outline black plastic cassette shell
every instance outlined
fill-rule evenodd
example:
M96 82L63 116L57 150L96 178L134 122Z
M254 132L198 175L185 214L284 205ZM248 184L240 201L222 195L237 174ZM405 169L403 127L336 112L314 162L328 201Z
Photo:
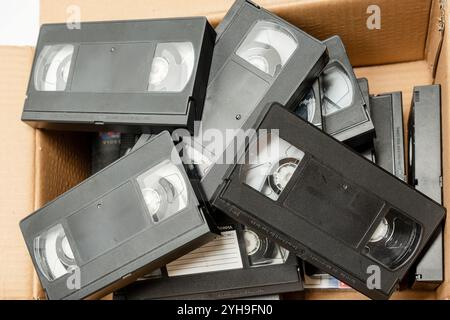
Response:
M143 300L154 299L230 299L299 291L303 290L302 280L298 270L299 262L297 258L294 254L290 254L287 261L282 264L269 265L256 267L245 266L241 269L226 270L176 276L169 277L165 276L159 278L144 280L140 280L122 289L115 295L115 299ZM226 216L214 218L218 225L223 226L229 225L233 226L234 230L243 230L240 225ZM241 252L246 251L242 247L244 244L240 241Z
M346 73L351 81L354 91L354 95L353 104L341 111L328 116L324 115L325 129L328 134L333 135L336 139L345 143L356 150L364 149L367 145L371 145L374 132L374 128L366 102L363 96L359 85L341 39L336 35L322 42L327 46L330 60L328 65L338 64ZM358 124L350 125L345 125L350 122L354 122L353 118L359 118L361 115L363 119Z
M326 46L299 29L272 13L247 0L236 0L222 21L216 28L217 35L209 80L209 87L225 66L233 60L243 68L252 68L251 73L260 78L267 79L268 75L263 75L263 72L255 68L236 56L235 52L244 37L255 23L262 20L273 21L287 28L298 41L299 46L289 59L277 78L264 95L246 121L242 121L242 129L246 129L248 123L253 123L253 118L274 102L280 103L290 110L295 110L302 97L316 80L328 61ZM202 179L202 185L207 199L211 199L212 194L220 183L220 179L225 172L226 165L215 165ZM230 105L240 105L245 110L248 106L239 94L235 103L228 101ZM208 88L207 98L205 102L204 112L209 108L220 108L220 106L214 105L209 106L208 98L212 91ZM233 113L228 112L226 116L236 117ZM227 83L236 82L234 78ZM205 117L201 120L205 123Z
M384 210L373 215L373 222L359 243L365 243L390 207L408 214L413 220L420 221L423 229L421 240L413 257L393 272L380 265L382 290L369 290L366 285L366 267L375 264L374 260L360 254L341 242L316 228L311 228L311 224L301 219L288 219L294 213L280 206L287 201L289 195L303 171L300 166L276 203L255 190L241 184L237 176L239 164L230 166L214 199L213 205L240 222L271 238L290 251L296 253L299 257L312 264L372 298L379 299L387 299L392 293L430 237L445 215L445 209L382 169L345 147L337 141L329 137L313 126L293 115L278 105L271 108L257 127L264 129L281 128L279 136L305 152L313 155L324 165L345 175L345 182L357 181L365 190L369 190L384 203ZM279 212L274 218L273 212ZM339 267L339 263L348 267ZM423 211L427 214L422 216Z
M204 16L192 18L180 18L126 21L92 22L83 23L80 30L68 30L66 24L47 24L42 26L40 33L27 92L22 120L34 127L61 130L84 131L110 131L146 133L186 126L192 132L195 120L201 119L215 40L215 32ZM195 63L191 78L182 92L150 92L128 93L119 92L103 93L92 93L61 91L55 92L35 90L33 82L35 65L40 52L45 45L66 43L75 45L74 60L78 52L78 44L103 43L112 47L137 42L146 43L154 49L157 42L188 41L194 45ZM72 62L67 85L70 89L74 69Z
M377 136L374 139L374 145L376 156L376 164L390 172L402 180L406 182L405 165L404 138L403 113L402 96L401 91L388 94L384 94L370 97L370 109Z
M299 273L299 260L294 254L290 254L286 262L282 264L269 265L257 267L244 266L240 269L226 270L168 277L163 274L161 278L141 280L133 283L115 293L114 299L142 300L155 299L229 299L298 291L303 290L303 282ZM200 203L205 203L207 207L206 212L212 211L204 196L199 178L194 167L188 166L186 171L190 177L190 181ZM212 219L211 225L223 226L230 225L236 230L242 231L242 225L220 212L213 212L205 216ZM148 135L142 135L136 145L148 140ZM239 242L241 254L245 252L242 242ZM220 229L214 228L215 233L220 233Z
M160 267L205 243L214 237L192 189L181 164L177 164L188 188L188 206L181 211L158 225L154 225L149 229L144 229L131 238L88 261L81 261L76 242L68 225L68 218L86 208L86 203L101 202L104 208L108 203L102 199L119 187L129 183L135 184L134 179L138 175L166 159L170 159L173 148L172 139L165 131L137 150L128 154L46 205L21 221L20 226L26 243L42 285L49 299L80 299L90 297L100 297L112 291L131 282L141 275ZM48 281L40 272L34 256L33 245L34 238L50 227L62 223L80 269L81 279L81 290L71 290L67 288L66 283L69 273L53 281ZM140 212L144 216L148 214L141 199L130 212ZM129 198L132 194L117 194L113 201L123 201L123 197ZM138 186L133 186L136 196L139 192ZM93 225L102 221L92 221ZM111 202L109 208L114 207ZM110 211L107 216L112 216ZM155 246L149 247L149 243ZM122 225L121 230L126 226Z
M440 85L434 85L432 86L425 86L415 87L412 104L409 117L408 130L409 137L412 138L410 146L414 147L410 154L412 157L412 165L409 166L409 176L410 182L418 190L429 196L437 202L442 203L443 196L442 173L442 134ZM434 240L418 263L413 273L413 288L419 289L434 290L444 281L443 233L442 229L436 236Z
M258 21L267 21L274 22L286 28L294 37L298 42L298 47L283 68L283 72L276 79L276 85L272 86L266 93L264 98L260 101L259 106L276 101L278 97L283 98L284 103L292 109L296 107L293 103L298 102L300 98L305 92L314 82L329 60L325 45L320 42L295 26L282 19L273 13L248 0L236 0L223 19L215 29L217 35L209 80L209 86L219 72L231 59L242 40L254 24ZM257 69L252 67L252 71L260 76L262 73ZM285 70L296 71L292 73ZM298 76L303 74L303 78Z

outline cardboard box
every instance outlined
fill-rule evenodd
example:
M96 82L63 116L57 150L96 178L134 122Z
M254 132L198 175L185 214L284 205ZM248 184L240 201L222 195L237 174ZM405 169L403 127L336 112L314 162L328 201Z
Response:
M368 78L372 94L402 90L404 105L404 117L406 121L409 112L413 86L436 83L442 85L444 186L444 206L450 194L450 126L450 103L448 75L449 67L448 30L444 30L448 19L448 9L444 0L307 0L256 0L258 4L272 11L321 40L336 34L340 35L344 42L357 76ZM18 221L85 178L89 173L89 143L86 134L49 132L33 129L20 122L20 118L33 56L33 47L0 47L0 102L3 122L1 127L0 182L0 299L37 299L43 296L19 230ZM58 22L74 19L79 14L82 21L151 18L177 16L206 15L213 25L218 23L234 0L198 0L189 4L181 0L135 0L131 6L128 0L41 0L41 23ZM404 291L394 294L393 299L450 299L450 268L446 267L445 283L435 291ZM360 299L362 295L352 290L338 291L326 291L310 290L304 295L308 299ZM367 25L376 26L373 19L379 8L381 29L369 29ZM449 227L444 232L446 244L450 245ZM446 266L450 265L450 251L446 250ZM293 293L286 298L297 298Z

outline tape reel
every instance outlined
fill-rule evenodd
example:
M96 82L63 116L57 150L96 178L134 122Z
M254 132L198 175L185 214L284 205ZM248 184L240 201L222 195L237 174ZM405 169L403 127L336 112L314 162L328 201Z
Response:
M38 57L36 64L34 75L34 85L36 90L41 91L64 91L67 84L74 50L74 46L70 44L63 44L59 45L51 45L43 47Z
M352 105L354 98L354 90L351 78L339 64L332 64L324 70L320 77L322 94L322 111L324 116L327 116L342 110Z
M369 256L391 269L395 269L403 264L414 254L420 238L421 229L419 225L407 217L398 212L391 210L380 222L368 241L365 247L365 253Z
M297 167L304 156L304 152L282 139L276 135L268 134L261 134L249 147L249 153L248 164L243 165L240 173L241 181L273 200L277 200L283 190L290 180Z
M162 92L179 92L183 90L191 77L194 67L195 55L193 46L191 42L174 42L172 43L159 43L156 47L155 54L152 61L148 87L148 91L153 92L161 91Z
M279 264L284 263L287 259L289 252L278 245L274 242L267 238L259 235L253 230L246 227L243 231L243 236L245 243L245 247L247 255L249 260L250 266L254 267L259 266L271 264Z
M290 33L288 30L278 24L267 21L258 21L253 27L240 46L237 51L236 54L263 72L273 77L278 74L281 69L298 46L297 41Z
M183 178L177 166L168 160L163 162L151 169L140 175L137 179L143 198L145 204L152 221L155 223L159 223L164 220L184 209L187 205L188 200L187 187Z
M58 224L45 232L34 239L34 255L41 272L48 280L53 281L63 276L68 273L77 266L73 252L70 244L63 228L61 224Z

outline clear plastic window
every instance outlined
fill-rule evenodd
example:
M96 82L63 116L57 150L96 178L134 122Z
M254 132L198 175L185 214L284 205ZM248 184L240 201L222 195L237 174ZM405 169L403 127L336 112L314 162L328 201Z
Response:
M158 43L156 47L155 54L152 61L148 87L148 92L181 92L185 87L190 79L193 72L195 60L195 55L193 46L191 42L171 42L169 43Z
M188 190L184 179L178 167L168 160L166 160L145 172L136 178L150 216L154 223L158 223L174 215L187 207L188 201Z
M34 253L36 261L42 274L50 281L57 279L72 271L77 265L72 249L64 230L61 224L59 224L37 236L34 240Z
M64 91L67 84L74 50L74 46L70 44L62 44L60 45L52 45L44 46L39 55L35 65L34 78L34 86L37 91Z
M259 235L253 230L249 228L245 227L244 232L244 237L246 253L249 260L250 266L255 267L274 264L280 264L285 263L289 255L289 252L268 238Z
M298 46L296 39L292 36L288 30L282 26L272 22L266 21L258 21L253 27L237 50L236 54L251 64L262 71L272 76L277 75Z
M330 115L348 107L353 103L354 90L350 76L345 71L339 64L332 64L324 70L320 77L322 94L322 111L324 116Z
M304 156L304 152L279 137L278 135L268 133L266 134L260 134L258 138L249 145L246 164L242 165L240 174L241 181L273 200L277 200L285 187L288 183Z
M420 225L395 210L391 209L385 217L381 221L371 236L365 247L365 253L377 261L391 269L395 269L405 263L411 256L414 253L420 239L421 229Z
M295 110L295 114L301 118L311 123L313 122L315 115L316 111L316 100L313 88L310 88L310 89L306 95L300 103Z

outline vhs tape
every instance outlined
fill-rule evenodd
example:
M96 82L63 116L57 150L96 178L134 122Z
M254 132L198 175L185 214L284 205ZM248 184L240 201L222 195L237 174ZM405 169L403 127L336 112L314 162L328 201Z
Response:
M374 131L374 127L364 99L343 44L341 39L336 35L324 41L327 47L330 61L323 71L320 77L320 82L322 105L322 111L325 124L325 131L331 135L355 149L364 148L367 144L371 144Z
M160 131L164 128L187 128L193 131L194 121L201 118L215 40L215 32L204 16L189 18L96 22L81 23L81 29L68 29L66 24L46 24L41 27L23 112L22 119L34 127L54 129L132 132L147 132L152 128Z
M442 203L443 196L442 167L442 135L441 112L441 94L439 85L415 86L409 117L408 128L409 149L408 176L410 184L438 203ZM440 231L424 255L419 261L413 272L412 278L412 284L413 288L434 290L443 282L444 278L443 233L441 225Z
M135 282L115 292L114 299L124 300L171 299L226 299L299 291L303 289L298 258L266 237L260 237L253 231L248 229L222 213L211 211L214 222L221 234L215 236L214 240L171 262L156 272L150 273L142 277ZM199 179L194 166L185 165L195 192L201 193ZM131 151L135 150L150 139L152 135L142 134Z
M373 299L386 299L390 296L445 217L445 208L391 175L278 104L274 104L268 111L259 114L260 121L255 121L253 134L239 145L236 163L229 166L213 199L212 205L245 225L274 240L286 249Z
M375 128L376 134L374 138L374 144L376 164L396 176L401 180L406 181L405 166L404 135L403 115L402 92L395 92L370 97L370 110Z
M215 239L180 258L167 264L158 274L153 273L145 276L115 293L114 299L144 300L153 299L230 299L299 291L303 289L301 277L299 273L299 260L295 255L290 253L268 238L259 236L255 231L238 223L221 213L217 213L213 218L222 234L216 235Z
M401 92L388 93L376 96L369 96L368 80L362 77L358 82L365 100L370 101L367 105L371 114L376 133L374 140L374 145L359 153L367 159L406 182L405 168L404 135L402 96ZM327 274L305 262L304 266L305 274L311 278L323 277Z
M193 157L193 153L201 155L201 161L193 160L198 166L199 173L210 187L204 188L208 199L219 183L217 180L209 181L208 172L214 162L228 162L223 152L232 140L235 133L240 130L254 110L260 110L268 104L276 101L282 103L292 110L296 108L305 92L310 88L328 61L326 46L316 39L272 13L247 0L237 0L216 29L217 35L206 99L201 123L197 134L191 141L185 140L186 161Z
M43 289L49 299L76 299L100 297L131 282L143 274L160 267L213 239L212 227L207 223L207 217L198 201L168 132L163 132L138 149L128 154L46 205L20 222L21 230Z

